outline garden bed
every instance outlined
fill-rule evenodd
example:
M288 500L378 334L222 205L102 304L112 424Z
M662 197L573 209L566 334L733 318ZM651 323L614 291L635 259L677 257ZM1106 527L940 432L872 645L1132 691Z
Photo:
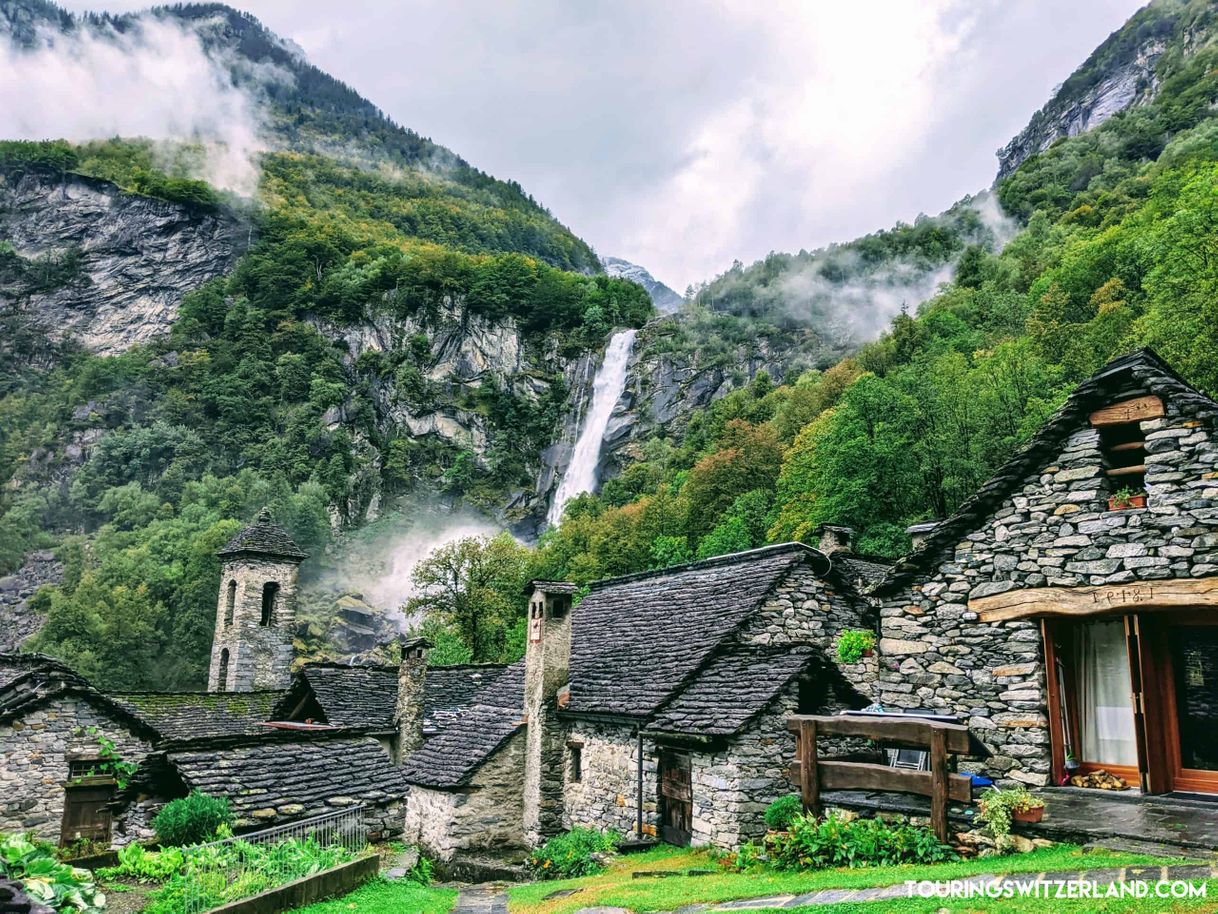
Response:
M274 914L311 904L319 900L348 893L379 872L380 856L371 855L322 871L261 893L211 909L210 914Z

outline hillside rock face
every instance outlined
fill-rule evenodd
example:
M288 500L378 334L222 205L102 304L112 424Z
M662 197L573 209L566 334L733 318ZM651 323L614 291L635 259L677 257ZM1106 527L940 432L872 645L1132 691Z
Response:
M1046 150L1060 138L1074 136L1098 127L1114 115L1132 106L1145 103L1154 97L1158 87L1155 71L1156 64L1168 45L1166 38L1156 31L1138 41L1120 42L1121 33L1117 33L1098 49L1089 61L1055 92L1053 97L1006 146L997 151L999 166L996 183L1010 175L1027 159Z
M679 310L684 300L681 295L663 283L657 280L643 267L620 258L612 257L602 257L602 263L606 274L612 277L627 279L643 287L648 293L657 310L662 314L670 314Z
M713 354L700 347L689 349L671 347L672 338L680 333L680 317L652 321L641 332L629 365L627 384L607 428L603 446L601 479L611 478L641 456L645 441L660 435L678 443L682 440L691 417L727 394L747 384L764 371L775 384L793 380L804 371L817 366L813 353L824 352L822 341L812 331L794 330L762 336L738 345L726 356L721 351Z
M115 354L167 331L175 320L182 295L230 269L246 243L248 229L229 213L206 211L124 192L110 182L74 175L0 172L0 241L12 247L10 251L0 250L0 313L19 311L54 338L75 337L84 347L101 354Z

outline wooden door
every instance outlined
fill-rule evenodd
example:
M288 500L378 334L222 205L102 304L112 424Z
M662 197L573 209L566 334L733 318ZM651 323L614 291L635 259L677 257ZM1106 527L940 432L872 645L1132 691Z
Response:
M96 783L86 783L74 784L65 788L64 812L61 827L61 845L66 845L80 839L108 843L111 837L111 813L110 804L114 798L114 783L111 779Z
M1174 615L1164 627L1163 675L1162 730L1166 738L1167 764L1171 789L1186 792L1218 793L1218 621L1211 611Z
M678 846L689 846L692 838L692 796L691 763L688 753L665 750L660 753L659 803L660 811L660 836L663 841Z

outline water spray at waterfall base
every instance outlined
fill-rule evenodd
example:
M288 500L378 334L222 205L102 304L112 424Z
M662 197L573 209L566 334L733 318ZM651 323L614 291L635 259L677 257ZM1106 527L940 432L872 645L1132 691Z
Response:
M604 360L595 377L590 406L585 416L568 465L553 496L547 519L551 526L558 526L567 503L579 494L596 491L602 444L613 410L625 387L627 366L638 330L631 329L614 333L606 348Z

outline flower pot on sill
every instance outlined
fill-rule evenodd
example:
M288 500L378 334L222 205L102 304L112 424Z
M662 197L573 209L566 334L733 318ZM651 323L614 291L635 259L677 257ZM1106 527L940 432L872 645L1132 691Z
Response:
M1026 823L1037 823L1041 821L1044 813L1044 805L1025 810L1012 810L1012 820L1017 822Z
M1109 497L1108 502L1108 511L1132 510L1145 509L1147 502L1147 496L1143 494L1124 499L1118 499L1114 497Z
M874 656L874 650L870 648L863 650L861 654L862 658L868 658Z

